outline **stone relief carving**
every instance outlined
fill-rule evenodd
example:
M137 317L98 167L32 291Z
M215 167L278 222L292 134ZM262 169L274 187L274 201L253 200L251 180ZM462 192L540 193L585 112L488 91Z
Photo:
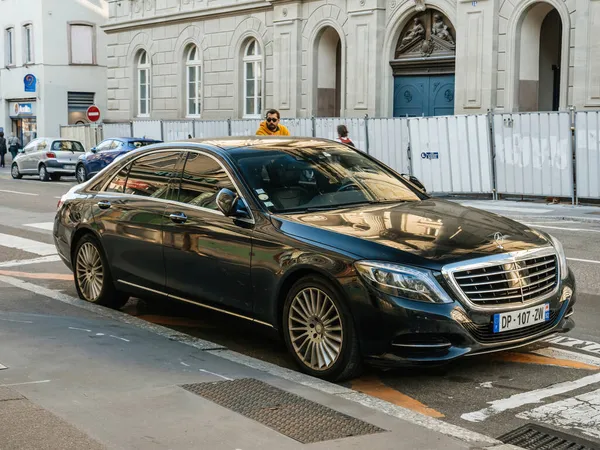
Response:
M426 10L425 1L423 0L414 0L415 6L415 10L419 12L422 12Z
M415 16L404 29L400 37L396 50L396 59L404 57L418 56L425 57L435 54L448 55L454 55L455 51L455 32L450 21L442 14L437 11L431 10L427 10ZM414 0L417 2L422 0Z

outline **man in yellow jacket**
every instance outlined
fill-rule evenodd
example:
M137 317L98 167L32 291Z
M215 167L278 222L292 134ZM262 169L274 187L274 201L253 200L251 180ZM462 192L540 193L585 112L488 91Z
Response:
M274 109L272 109L267 112L266 116L266 120L261 123L255 135L272 136L289 136L290 134L288 129L284 125L280 124L280 112Z

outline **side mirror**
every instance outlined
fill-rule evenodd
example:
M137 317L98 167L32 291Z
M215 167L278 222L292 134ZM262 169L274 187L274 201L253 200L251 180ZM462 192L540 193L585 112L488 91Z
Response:
M220 211L227 217L249 218L249 215L244 204L240 200L237 194L228 189L224 188L217 194L216 201L217 206Z
M407 174L401 174L403 178L404 178L408 181L414 185L423 192L427 193L425 186L421 183L419 179L411 175Z
M95 147L94 147L90 149L92 153L96 153L97 152L97 148Z
M18 149L18 153L22 154L26 152L25 151L24 149Z

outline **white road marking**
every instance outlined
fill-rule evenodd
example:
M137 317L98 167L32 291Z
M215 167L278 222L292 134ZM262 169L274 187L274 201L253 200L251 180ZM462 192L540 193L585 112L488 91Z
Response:
M109 335L109 337L113 338L127 342L130 342L130 340L116 336L112 335Z
M8 369L7 368L7 367L1 364L0 365L0 370Z
M1 384L0 387L4 387L17 386L35 384L41 384L51 382L51 380L42 380L38 381L35 381L18 383L8 384Z
M567 258L567 260L574 261L583 262L587 263L600 264L600 261L584 259L572 258Z
M0 321L11 322L18 323L33 324L33 322L31 321L25 321L10 319L0 318Z
M54 222L43 222L45 223L41 223L25 224L24 226L43 230L48 231L53 231L54 227Z
M61 261L61 257L56 254L54 255L34 259L14 260L0 263L0 268L16 267L21 266L51 262Z
M180 362L180 364L186 367L190 367L190 365L185 363L186 362Z
M0 234L0 246L16 249L43 256L55 255L57 251L54 245L44 243L28 239L6 234Z
M579 228L573 228L559 227L543 225L526 223L524 225L530 226L534 226L538 228L543 228L559 230L565 231L584 232L591 232L600 233L600 230L583 229Z
M105 334L103 333L96 333L96 336L105 336Z
M231 381L234 379L229 378L219 374L212 372L209 371L204 369L199 369L200 372L206 373L229 381Z
M550 358L568 360L572 361L600 367L600 358L593 356L581 353L568 350L551 347L546 348L529 351L531 353Z
M492 406L474 412L462 414L461 419L472 422L482 422L494 415L496 415L508 410L518 408L525 405L530 404L540 403L543 399L575 390L593 384L600 382L600 373L587 376L577 380L559 383L548 387L513 395L509 398L488 402Z
M0 188L0 192L16 194L20 195L33 196L39 196L39 194L33 193L22 192L18 191L8 190L1 190Z
M517 207L502 206L490 205L476 205L468 203L464 203L461 205L465 206L485 210L500 211L523 212L533 213L546 214L552 212L552 210L538 208L524 207L525 208Z
M553 425L559 427L578 430L591 437L600 438L600 389L574 397L541 406L532 410L518 414L517 418L528 420L534 420L549 425Z
M600 354L600 344L592 341L587 341L579 339L569 337L565 336L554 336L543 340L546 342L556 345L564 347L576 348L579 350L587 352L596 354Z
M67 327L71 330L74 330L88 332L92 332L92 330L79 328L75 327Z

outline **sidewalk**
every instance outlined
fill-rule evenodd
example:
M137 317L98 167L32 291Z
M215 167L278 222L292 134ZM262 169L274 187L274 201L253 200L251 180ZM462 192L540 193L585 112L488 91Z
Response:
M523 201L501 200L483 200L453 199L451 200L466 206L486 210L496 214L517 219L527 219L538 218L546 220L570 220L582 222L600 223L600 207L592 206L576 206L569 204L548 204L543 202Z
M490 438L406 410L406 417L414 418L410 422L394 417L399 407L390 404L386 415L375 398L370 406L368 396L293 372L286 380L260 368L262 363L247 357L247 365L234 362L235 354L205 341L188 339L169 329L170 336L157 334L158 326L141 327L134 318L119 317L120 313L101 309L64 295L60 303L46 297L43 288L34 293L29 283L19 286L3 283L8 279L0 277L0 370L0 450L50 449L206 449L210 450L317 449L437 449L512 448ZM54 309L54 302L60 304L60 314ZM449 431L454 437L435 430Z

